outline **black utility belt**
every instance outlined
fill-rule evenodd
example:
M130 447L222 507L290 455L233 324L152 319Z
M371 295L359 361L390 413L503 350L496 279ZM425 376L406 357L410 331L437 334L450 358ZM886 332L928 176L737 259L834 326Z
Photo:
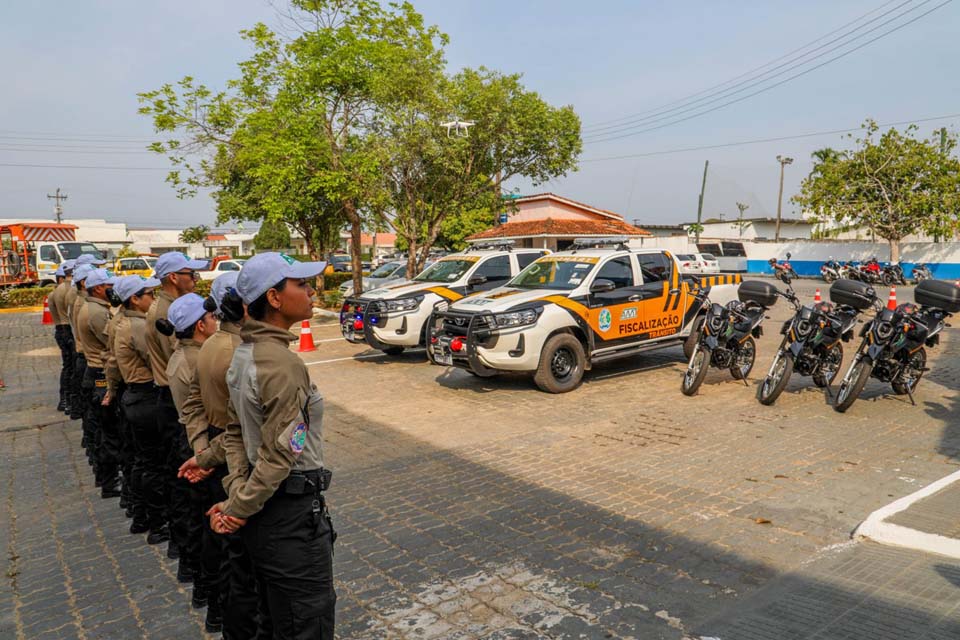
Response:
M129 391L148 392L152 392L154 388L154 383L151 381L147 382L131 383L125 383L127 388Z
M297 495L312 494L325 491L329 488L332 477L332 472L325 469L317 469L319 470L301 471L292 471L279 487L277 492L289 495Z

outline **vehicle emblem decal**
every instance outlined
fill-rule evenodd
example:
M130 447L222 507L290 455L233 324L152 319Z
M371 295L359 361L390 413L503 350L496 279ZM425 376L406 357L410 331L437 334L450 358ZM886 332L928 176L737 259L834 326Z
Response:
M605 332L609 330L612 323L612 319L610 311L605 308L600 311L598 318L598 323L600 331Z
M621 321L626 320L635 319L637 316L637 307L629 307L623 309L621 313L620 319Z

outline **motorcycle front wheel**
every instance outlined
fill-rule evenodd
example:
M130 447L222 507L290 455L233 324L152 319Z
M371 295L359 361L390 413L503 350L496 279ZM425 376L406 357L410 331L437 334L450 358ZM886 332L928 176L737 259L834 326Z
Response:
M709 349L703 345L698 345L691 357L684 375L682 383L681 390L684 395L691 396L695 395L703 382L709 368L711 357L711 353Z
M768 374L758 389L758 399L761 404L768 406L774 404L779 396L785 388L792 374L794 362L793 355L789 353L778 352Z
M845 412L857 399L862 391L872 372L873 364L868 358L864 357L857 361L855 361L841 383L834 409L839 412Z
M884 273L881 278L882 282L885 286L891 286L895 283L894 279L892 275L888 273Z

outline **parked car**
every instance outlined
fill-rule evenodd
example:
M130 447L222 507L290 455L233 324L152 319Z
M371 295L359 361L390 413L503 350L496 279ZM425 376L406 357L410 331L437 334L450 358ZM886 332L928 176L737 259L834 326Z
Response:
M676 255L680 268L681 274L716 274L720 273L719 264L718 260L713 254L705 253L693 253L691 254L680 254Z
M200 278L203 280L214 280L218 277L226 273L234 271L239 271L245 262L245 260L220 257L213 260L210 264L208 270L199 271Z
M114 264L114 273L118 276L139 275L144 277L148 277L152 276L157 259L155 256L146 256L143 255L134 257L117 259Z
M387 262L373 272L367 277L362 278L363 290L368 291L378 288L389 282L399 282L406 279L406 270L407 264L405 260ZM340 285L339 290L343 296L348 296L353 294L353 284L352 280L348 280ZM434 263L431 261L424 264L424 270L428 269Z
M346 254L333 254L329 256L328 263L333 268L334 272L351 272L352 270L351 257Z

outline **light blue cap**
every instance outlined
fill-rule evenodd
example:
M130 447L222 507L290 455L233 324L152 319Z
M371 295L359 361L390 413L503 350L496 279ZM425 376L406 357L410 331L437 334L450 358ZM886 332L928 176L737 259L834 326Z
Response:
M222 300L230 288L236 290L239 276L239 272L233 271L220 276L215 279L211 287L211 296L217 304L218 310L221 306Z
M244 303L249 304L253 302L275 285L287 278L293 278L297 279L313 277L322 273L326 266L326 262L300 262L282 253L270 252L255 255L246 262L241 269L237 282L237 288Z
M73 274L73 278L74 282L79 282L84 280L95 270L95 266L88 264L80 264L76 266Z
M77 258L75 262L75 266L88 265L102 265L106 263L106 261L98 258L92 254L83 254Z
M152 289L160 285L160 281L154 278L145 278L139 275L129 275L118 278L114 286L114 293L119 297L121 301L126 301L132 296L144 289Z
M64 277L67 275L66 271L73 271L75 263L75 260L71 259L70 260L66 260L61 263L55 273L55 276L60 277Z
M203 269L208 265L208 261L198 260L192 260L180 252L168 252L161 255L157 261L154 270L154 277L161 280L169 274L185 269L198 270Z
M90 289L97 286L107 284L115 284L116 278L107 269L97 268L89 272L86 277L85 288L89 290Z
M193 293L189 293L178 298L172 302L168 310L167 318L173 325L176 332L181 332L187 330L202 318L207 312L204 306L204 298L197 294Z

